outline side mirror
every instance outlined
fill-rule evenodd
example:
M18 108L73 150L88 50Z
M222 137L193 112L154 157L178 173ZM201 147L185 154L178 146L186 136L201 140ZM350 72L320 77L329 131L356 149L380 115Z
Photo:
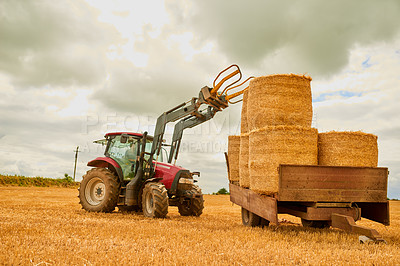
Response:
M128 135L126 134L122 134L120 138L120 143L127 143L128 137Z

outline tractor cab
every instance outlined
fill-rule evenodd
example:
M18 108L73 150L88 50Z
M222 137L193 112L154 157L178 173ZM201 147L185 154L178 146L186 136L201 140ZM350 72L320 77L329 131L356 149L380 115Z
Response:
M114 160L120 166L124 180L130 180L135 177L136 172L138 168L138 160L140 156L143 134L138 133L122 132L114 132L112 133L108 133L105 135L105 139L95 141L93 142L99 144L106 145L105 153L104 154L105 156ZM150 157L151 148L153 139L151 136L147 136L146 141L144 158L147 162ZM164 162L164 159L167 158L167 151L163 148L158 158L153 158L154 161L160 162Z

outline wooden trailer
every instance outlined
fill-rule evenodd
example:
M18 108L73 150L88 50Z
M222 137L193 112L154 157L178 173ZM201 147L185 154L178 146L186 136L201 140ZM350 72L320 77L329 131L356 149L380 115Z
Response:
M256 193L249 189L241 187L237 184L230 183L230 201L242 207L242 220L244 225L251 226L262 226L271 223L278 224L278 214L283 213L293 215L301 218L303 226L322 228L330 226L359 234L375 241L384 241L376 230L356 225L355 221L363 217L389 226L389 203L387 199L387 191L388 169L380 167L375 168L367 167L322 166L308 165L289 165L281 164L277 170L279 174L279 191L272 195L263 195Z

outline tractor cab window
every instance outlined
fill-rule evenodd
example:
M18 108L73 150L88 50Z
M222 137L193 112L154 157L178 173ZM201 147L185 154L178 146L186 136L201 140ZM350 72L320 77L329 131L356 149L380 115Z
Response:
M106 152L106 156L108 156L115 160L120 166L122 170L125 179L130 179L134 177L136 169L136 161L139 155L137 150L140 150L141 144L141 139L129 136L125 143L121 142L121 135L117 135L110 138L110 143ZM154 158L154 162L156 160L160 162L164 162L165 152L164 148L157 159L155 154ZM151 153L152 142L151 140L147 140L145 150L147 153ZM150 156L148 154L144 154L144 160L149 160Z
M122 170L125 179L129 179L134 177L135 169L134 169L137 156L138 149L139 143L140 145L140 140L131 136L129 136L127 141L124 143L121 142L121 136L116 136L110 140L110 144L108 149L107 154L119 164Z
M158 159L156 154L154 154L154 156L153 160L156 161L160 162L164 162L164 158L165 159L167 158L166 153L166 151L163 147L162 149L158 157ZM153 141L147 140L145 151L149 153L151 152L152 142ZM144 158L147 160L151 157L150 156L146 154Z

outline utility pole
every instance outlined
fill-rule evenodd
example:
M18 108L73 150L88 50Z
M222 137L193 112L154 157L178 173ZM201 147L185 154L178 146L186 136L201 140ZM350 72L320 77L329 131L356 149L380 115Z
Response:
M75 151L74 149L75 155L75 161L74 170L73 179L75 183L76 168L78 155L79 150L79 146L78 145Z

